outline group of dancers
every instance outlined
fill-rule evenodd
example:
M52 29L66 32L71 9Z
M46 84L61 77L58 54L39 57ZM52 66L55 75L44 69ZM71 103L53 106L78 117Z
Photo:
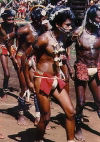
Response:
M11 59L18 76L19 81L20 85L21 91L18 98L18 109L19 115L18 120L18 124L25 124L25 118L24 114L27 109L26 104L26 93L29 97L31 92L34 96L34 102L37 114L35 124L36 122L36 139L33 141L40 142L45 141L44 138L45 131L50 119L50 97L53 96L59 103L65 114L66 118L65 122L66 138L68 142L75 142L75 138L81 141L85 141L81 131L82 117L83 110L85 103L85 92L87 84L93 96L96 106L97 113L100 118L100 36L100 4L98 3L89 7L86 12L83 22L81 26L76 28L74 22L75 24L75 17L70 7L62 5L50 6L46 7L42 5L35 5L32 9L30 14L32 22L20 27L14 22L15 13L10 9L5 10L1 16L3 21L0 25L0 57L4 73L3 92L3 97L7 96L8 88L8 83L10 75L9 71L8 62L8 56ZM76 110L72 103L71 99L69 95L69 80L70 76L74 82L75 86L76 98ZM69 58L70 54L69 52L69 48L74 41L75 45L76 55L76 60L73 68L70 64ZM4 138L2 133L0 134L0 138Z

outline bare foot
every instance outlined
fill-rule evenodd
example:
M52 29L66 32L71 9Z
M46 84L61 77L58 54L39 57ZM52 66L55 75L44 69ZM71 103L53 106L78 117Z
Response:
M50 124L49 123L46 127L46 130L50 130L51 128Z
M5 138L3 134L0 133L0 139L4 139Z
M26 126L27 124L25 116L21 115L20 117L19 115L18 122L17 120L18 125L22 125Z
M1 97L1 101L6 101L7 99L7 95L8 97L9 93L8 89L3 89L2 92Z
M82 133L82 130L81 129L77 129L75 133L75 136L76 140L80 141L85 142L85 139Z
M40 120L40 117L36 117L35 119L34 126L37 126Z

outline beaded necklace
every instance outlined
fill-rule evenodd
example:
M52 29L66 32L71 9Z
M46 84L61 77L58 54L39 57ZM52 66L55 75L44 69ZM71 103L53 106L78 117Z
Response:
M53 47L54 52L53 50L54 56L54 62L57 68L57 72L60 72L60 68L63 64L62 63L61 55L65 50L66 49L62 48L63 43L61 42L62 41L58 42L53 32L51 30L49 31L50 33L51 38L52 36L53 42L52 40L51 44Z

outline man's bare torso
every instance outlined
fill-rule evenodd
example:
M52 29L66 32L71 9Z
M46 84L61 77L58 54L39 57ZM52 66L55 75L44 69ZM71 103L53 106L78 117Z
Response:
M7 26L7 23L6 25L3 21L0 25L0 44L6 44L5 38L7 35L8 34L14 32L15 30L16 25L12 24L12 25ZM14 40L12 39L9 40L9 45L10 45L14 44Z
M77 39L76 50L76 52L77 62L81 62L87 65L87 67L96 67L99 59L100 45L100 37L96 37L98 36L92 34L85 30L84 30L80 37Z
M55 46L59 46L57 40L56 41L54 34L50 31L45 32L47 33L42 34L40 38L39 39L40 43L39 50L37 53L36 58L37 56L37 69L41 71L42 72L46 72L52 75L55 75L56 71L56 66L54 62L54 58L55 56L54 54Z
M33 28L31 24L27 24L26 26L19 28L18 33L18 51L22 51L23 52L28 48L31 46L32 46L32 45L36 39L35 39L37 36L37 34L34 28L34 26Z

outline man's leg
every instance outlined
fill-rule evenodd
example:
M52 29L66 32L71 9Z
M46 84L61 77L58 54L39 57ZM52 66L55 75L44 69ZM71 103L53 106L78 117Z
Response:
M27 112L27 107L25 99L25 97L23 96L25 92L24 88L22 91L22 88L18 98L18 116L19 114L18 119L18 125L27 125L26 119L25 116L24 117L26 110Z
M35 118L34 125L37 126L40 120L40 112L39 108L38 103L36 92L33 92L34 99L35 111ZM34 69L32 67L29 71L29 76L30 74L31 83L32 81L34 86Z
M57 88L55 91L53 96L58 100L60 104L66 115L66 120L65 124L66 128L67 140L70 142L70 141L75 142L74 139L75 124L75 111L69 96L67 92L67 85L65 90L64 88L60 94L59 94L57 90Z
M96 75L95 77L92 81L91 79L91 83L90 81L89 84L88 84L91 92L92 92L95 103L97 108L97 112L100 119L100 81Z
M3 68L4 74L3 88L3 97L2 95L3 98L7 97L8 89L8 83L10 75L9 71L8 62L8 56L2 55L1 56L1 63Z
M18 114L19 112L18 121L18 125L26 125L27 124L26 119L24 115L25 112L27 107L26 106L25 101L26 103L25 99L24 94L27 89L27 87L25 79L23 72L23 70L21 68L21 59L16 57L18 64L19 68L17 69L17 73L20 85L21 91L19 95L18 102Z
M83 136L81 128L81 125L82 121L81 123L82 117L82 115L85 102L85 95L86 85L87 83L83 81L75 80L75 85L76 99L76 113L75 120L76 124L75 137L77 140L84 141L85 139Z
M35 92L34 95L34 99L35 111L35 120L34 125L37 126L40 120L40 110L38 104L37 96Z
M26 123L27 125L26 120L24 115L26 110L25 98L24 97L20 97L20 96L19 94L18 101L18 125L26 125ZM21 93L22 93L22 92L21 91Z
M48 96L47 96L43 93L39 93L38 95L37 93L38 105L39 103L40 112L41 116L40 114L40 120L37 126L37 135L36 139L39 141L43 140L44 135L46 127L49 122L50 118L50 100Z

